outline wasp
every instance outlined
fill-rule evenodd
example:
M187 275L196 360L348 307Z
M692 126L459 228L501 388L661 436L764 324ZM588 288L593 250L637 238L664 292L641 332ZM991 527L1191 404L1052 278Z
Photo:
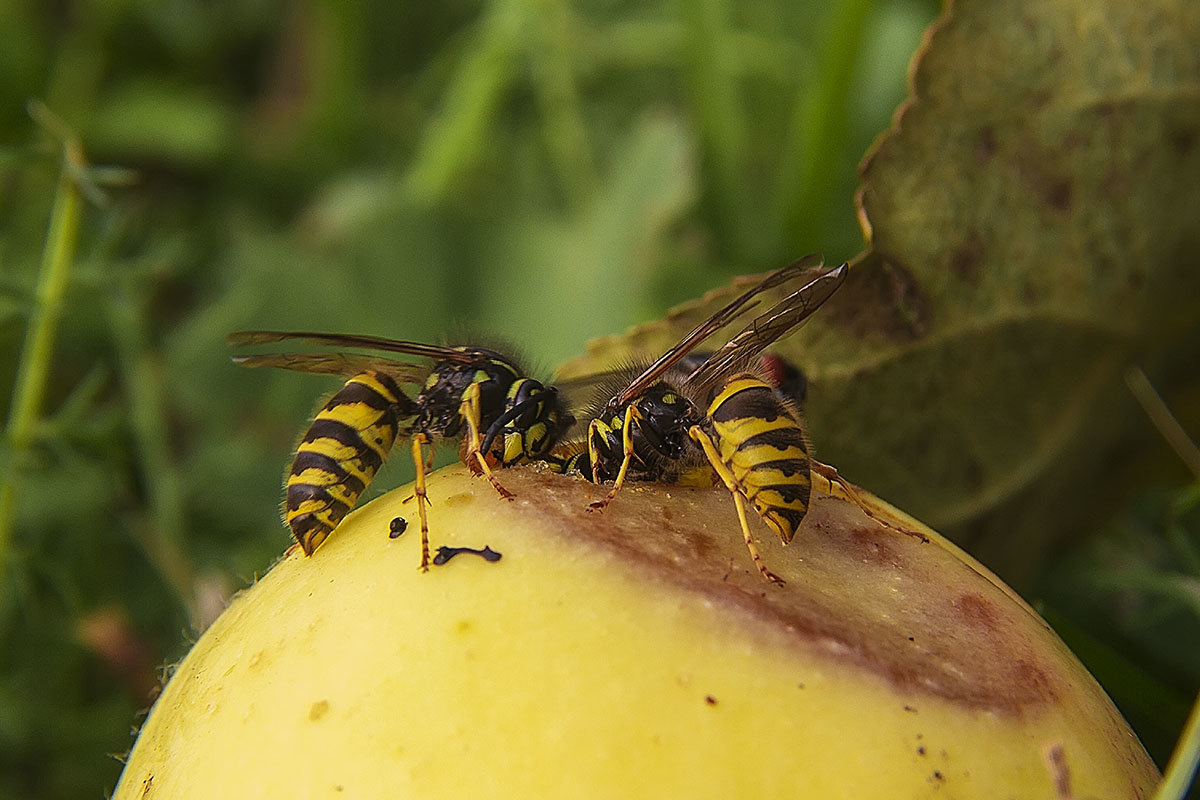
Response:
M588 507L602 511L617 495L626 480L677 482L700 466L711 469L731 493L750 557L764 578L780 585L784 581L767 569L752 539L745 510L746 501L786 545L807 514L813 469L840 483L860 506L866 507L833 469L812 460L794 394L804 398L803 375L787 372L787 362L759 357L763 350L801 325L844 283L847 264L825 270L822 257L807 256L769 275L705 321L590 411L585 448L562 456L563 469L577 469L596 483L614 481L606 496ZM768 290L800 284L795 290L756 317L721 348L701 359L693 353L699 345L758 304L756 298Z
M247 367L276 367L300 372L337 375L350 378L319 411L300 442L286 482L283 518L302 550L309 556L335 529L360 498L398 439L409 438L416 475L415 488L421 532L421 571L430 565L425 480L436 439L460 439L460 455L471 470L486 477L501 498L513 498L494 475L491 460L499 467L546 458L572 420L563 408L556 389L531 378L515 361L489 348L461 346L441 346L369 336L305 332L241 331L226 337L232 347L255 346L294 341L399 354L419 360L345 352L299 352L234 356L234 362ZM409 384L422 387L412 398L401 387Z

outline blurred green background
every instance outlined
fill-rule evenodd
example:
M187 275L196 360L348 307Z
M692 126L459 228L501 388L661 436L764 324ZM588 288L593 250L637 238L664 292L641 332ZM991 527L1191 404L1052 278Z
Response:
M420 3L126 1L45 3L0 0L0 275L0 382L7 419L31 316L62 162L52 114L80 139L89 164L120 168L87 170L78 246L63 295L41 411L21 447L3 446L3 465L14 514L0 543L0 797L97 797L114 785L134 726L160 678L229 595L261 573L291 541L277 519L281 476L303 422L335 382L312 376L238 369L228 361L223 335L240 328L316 329L435 341L463 329L513 342L544 375L595 336L619 332L741 274L775 268L808 251L847 260L864 247L852 205L858 162L905 96L905 68L939 5L925 0L583 2L523 1ZM1162 764L1182 722L1200 669L1174 642L1195 631L1196 583L1168 584L1148 568L1143 588L1095 568L1094 550L1152 549L1166 566L1196 555L1199 493L1171 472L1096 526L1088 543L1040 566L1040 573L1084 577L1044 583L1030 599L1051 598L1046 614L1097 673ZM1127 626L1094 625L1100 585L1121 591ZM388 465L372 495L404 480L403 466Z

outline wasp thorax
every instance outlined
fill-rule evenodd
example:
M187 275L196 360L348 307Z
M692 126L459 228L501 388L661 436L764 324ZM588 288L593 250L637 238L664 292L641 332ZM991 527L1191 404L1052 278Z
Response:
M693 404L668 383L660 381L650 386L633 400L623 404L617 397L608 402L600 419L609 420L608 424L597 426L592 435L600 475L608 480L614 476L622 458L623 449L623 432L628 415L634 410L629 424L634 453L640 463L632 467L635 474L644 474L652 479L659 479L668 474L669 464L682 458L693 449L686 430L702 417Z
M449 438L459 435L462 431L464 421L461 410L469 391L478 393L477 403L482 423L485 427L502 413L509 388L516 376L512 368L498 361L482 361L471 364L447 362L439 365L431 375L426 387L417 398L417 404L421 411L417 426L427 432Z
M671 385L665 382L660 382L651 386L636 402L641 421L640 428L642 435L653 448L664 456L673 459L679 458L691 446L686 431L703 416L695 406Z

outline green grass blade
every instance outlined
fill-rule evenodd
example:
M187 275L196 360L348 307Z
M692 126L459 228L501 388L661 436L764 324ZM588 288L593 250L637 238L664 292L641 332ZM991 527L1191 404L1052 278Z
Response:
M598 177L591 153L587 128L572 65L571 11L562 0L532 0L525 5L530 33L526 48L531 68L531 79L540 107L546 144L571 208L580 209L595 192Z
M753 216L752 202L745 185L747 142L746 115L736 82L726 67L729 62L729 6L722 0L681 0L679 7L684 26L683 57L683 75L696 119L695 128L700 138L705 169L709 171L712 188L711 196L722 232L738 253L746 253L750 248L748 236L753 227L745 223Z
M1152 800L1183 800L1196 775L1198 765L1200 765L1200 695L1198 695L1176 748L1164 772L1164 777Z
M831 17L828 23L819 59L813 72L800 89L783 155L774 213L788 241L812 241L818 239L824 216L819 210L831 201L837 179L834 164L839 163L836 155L844 146L850 92L854 86L853 71L859 63L860 47L866 25L874 6L873 0L846 0L829 5Z
M462 60L437 112L430 122L403 180L404 193L409 199L422 204L435 204L443 200L452 190L455 180L477 163L491 140L487 132L517 77L519 64L520 7L512 0L492 0L480 24L476 42Z

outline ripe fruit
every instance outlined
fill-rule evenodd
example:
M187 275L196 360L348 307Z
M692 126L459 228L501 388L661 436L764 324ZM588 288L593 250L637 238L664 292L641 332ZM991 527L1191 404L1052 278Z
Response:
M631 485L603 515L584 511L605 490L580 480L517 467L503 474L517 502L502 502L486 483L453 466L430 477L431 525L441 542L499 551L495 564L465 554L423 575L412 568L417 537L390 537L391 519L415 512L404 488L362 507L310 559L295 550L237 598L179 666L144 726L114 797L235 797L538 798L571 797L1054 798L1063 770L1048 768L1046 752L1059 746L1076 796L1147 797L1158 777L1152 762L1102 690L1038 616L995 577L936 534L880 503L877 513L932 535L929 544L882 526L817 480L810 515L787 548L754 521L763 557L788 583L780 588L763 582L746 554L729 494L723 489Z

